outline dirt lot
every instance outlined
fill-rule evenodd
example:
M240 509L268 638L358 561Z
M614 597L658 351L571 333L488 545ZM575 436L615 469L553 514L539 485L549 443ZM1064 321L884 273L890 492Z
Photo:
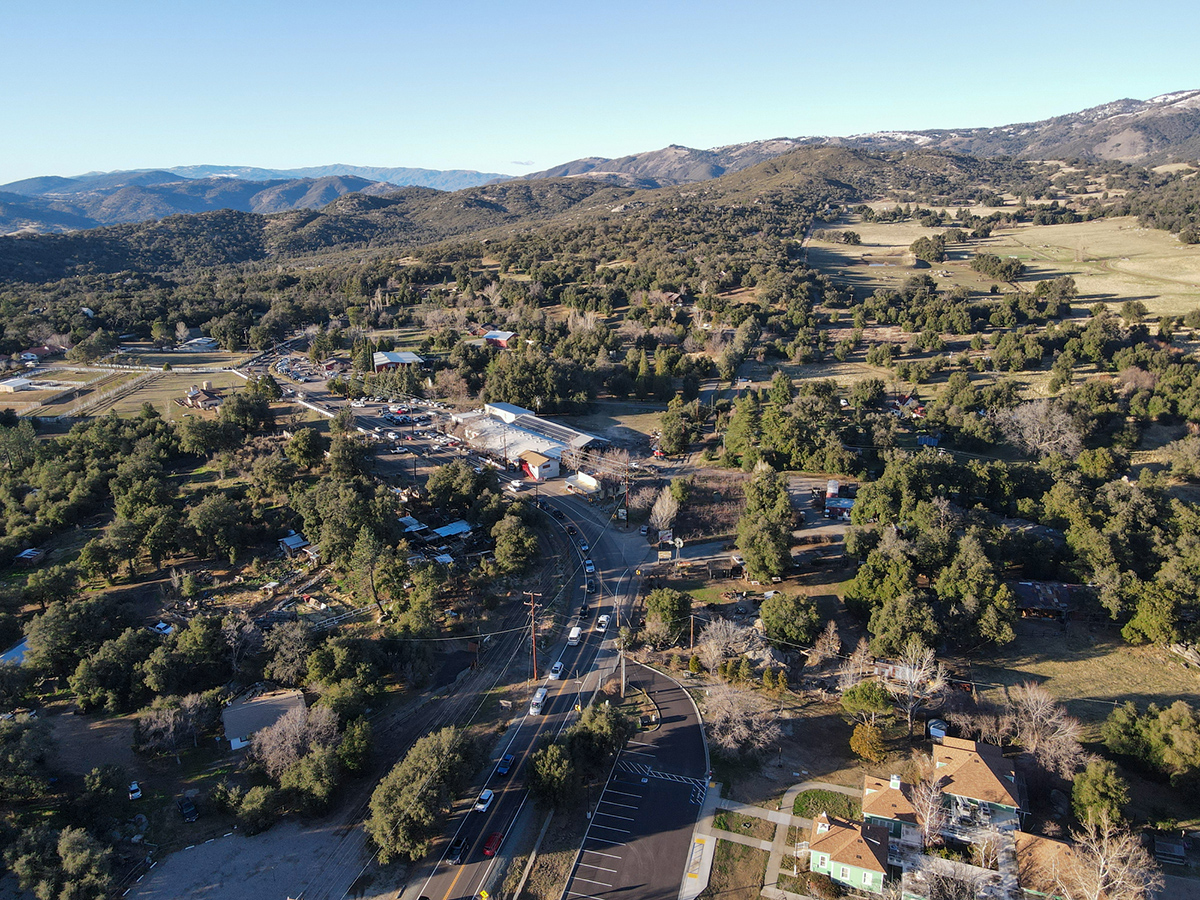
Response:
M769 854L765 851L721 840L717 842L708 888L699 896L705 900L757 900L762 889Z

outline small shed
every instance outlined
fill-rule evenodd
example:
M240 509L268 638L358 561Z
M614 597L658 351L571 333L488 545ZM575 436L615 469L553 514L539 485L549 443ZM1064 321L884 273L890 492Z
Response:
M303 693L298 690L279 690L250 696L233 702L222 711L222 719L226 738L234 750L241 749L247 746L255 732L271 726L293 710L306 708Z
M483 335L483 339L487 344L505 349L509 348L513 339L516 335L516 332L497 330L492 330L487 332Z
M0 381L0 392L7 393L13 393L22 390L26 390L32 387L33 382L28 379L19 377L16 377Z
M13 562L18 566L29 568L40 564L46 556L47 551L40 548L29 548L18 553Z

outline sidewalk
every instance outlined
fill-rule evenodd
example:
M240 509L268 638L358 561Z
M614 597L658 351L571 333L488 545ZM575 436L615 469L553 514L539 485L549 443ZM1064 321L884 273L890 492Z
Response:
M761 895L769 900L808 900L805 896L776 888L780 871L793 848L788 839L788 828L795 827L806 835L812 824L811 820L791 814L796 796L804 790L819 789L860 797L861 791L823 782L807 781L790 788L784 793L781 810L773 810L721 798L721 784L710 782L701 815L694 830L692 854L681 887L679 900L694 900L707 887L711 874L717 841L721 839L770 852ZM752 838L715 827L714 821L717 811L722 809L770 821L775 825L774 838L770 841Z

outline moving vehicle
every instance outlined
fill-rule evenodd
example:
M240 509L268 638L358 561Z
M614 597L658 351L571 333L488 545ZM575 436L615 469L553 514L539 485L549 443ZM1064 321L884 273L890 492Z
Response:
M486 812L490 807L495 795L493 791L489 789L485 789L479 796L474 806L474 810L480 812Z
M575 646L579 644L582 633L582 630L580 626L574 626L569 633L567 643L570 646Z
M451 843L447 853L447 860L452 865L461 865L466 857L467 841L464 836L459 835L454 838Z
M554 663L550 671L549 676L550 680L556 680L560 679L563 671L563 663L560 661Z
M608 615L601 615L597 621L597 630L601 632L606 632L610 618Z
M544 704L548 693L546 688L539 688L535 693L531 701L529 711L530 715L539 715L542 713Z
M486 857L494 857L501 845L504 836L499 832L494 832L488 838L483 849L483 855Z
M594 579L588 579L586 583L586 589L587 593L595 593L597 589L596 583Z
M568 535L573 536L577 535L578 531L575 525L568 525L566 529Z
M512 754L506 754L500 761L496 769L496 774L500 776L507 776L510 772L515 761L515 756Z
M595 573L595 567L594 562L589 558L584 559L584 565L585 573L590 575Z
M580 552L588 552L590 548L589 544L585 541L580 541Z

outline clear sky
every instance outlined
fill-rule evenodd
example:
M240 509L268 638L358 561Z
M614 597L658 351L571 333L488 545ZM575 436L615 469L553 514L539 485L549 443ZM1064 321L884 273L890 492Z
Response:
M1200 21L1194 3L1038 2L758 2L603 0L598 2L313 0L63 0L0 5L5 78L0 93L0 183L37 175L208 163L283 168L336 163L525 173L584 156L616 156L679 144L704 148L763 138L993 125L1036 120L1118 99L1200 87Z

